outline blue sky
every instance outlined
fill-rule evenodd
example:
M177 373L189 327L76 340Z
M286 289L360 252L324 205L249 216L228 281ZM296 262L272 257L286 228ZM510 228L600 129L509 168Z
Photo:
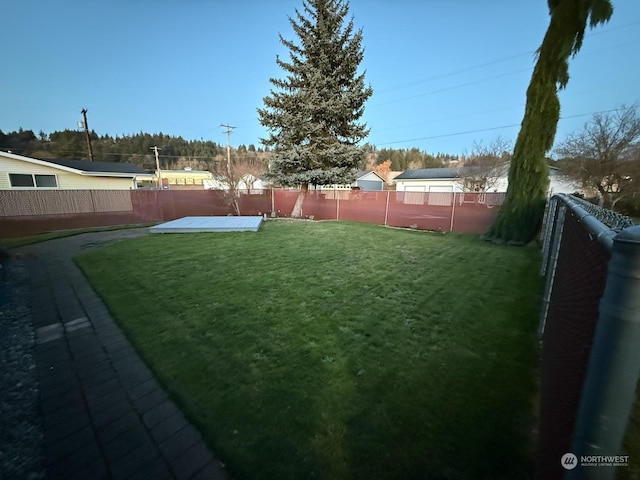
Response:
M99 134L121 135L141 132L165 134L227 143L222 123L235 126L230 144L258 145L266 131L260 126L256 111L271 88L268 78L285 76L275 62L276 54L286 58L289 52L279 43L278 34L295 40L287 18L302 8L302 0L135 0L87 1L71 0L7 0L3 2L0 40L3 49L0 83L0 130L7 132L21 128L47 132L78 128L82 108L88 109L88 126ZM471 150L475 142L491 143L498 136L514 142L524 113L525 94L534 64L534 53L544 36L549 20L546 0L350 0L350 11L356 27L363 30L365 54L361 67L374 90L363 119L371 129L368 141L380 148L418 148L430 153L464 154ZM640 3L636 0L613 0L615 11L610 23L587 32L583 48L570 65L571 81L561 94L562 114L556 141L584 125L590 114L640 102Z

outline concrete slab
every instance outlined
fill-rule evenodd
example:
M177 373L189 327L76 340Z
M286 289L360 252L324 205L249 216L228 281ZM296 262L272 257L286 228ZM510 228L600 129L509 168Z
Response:
M262 216L199 216L197 217L185 217L158 225L150 228L150 233L188 233L211 232L250 231L258 231L263 220Z

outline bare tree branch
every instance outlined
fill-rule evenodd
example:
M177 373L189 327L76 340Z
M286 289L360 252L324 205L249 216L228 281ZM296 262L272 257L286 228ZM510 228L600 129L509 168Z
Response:
M556 149L556 154L560 156L560 164L567 174L582 184L586 191L598 196L600 205L613 209L618 201L630 195L640 192L640 118L638 114L638 106L634 106L622 107L614 112L595 114L582 130L570 134Z
M462 186L464 191L473 192L487 192L496 188L501 178L506 176L513 148L512 143L500 136L499 136L488 145L484 145L482 141L474 141L473 147L471 153L464 157L463 167L459 170L461 177Z

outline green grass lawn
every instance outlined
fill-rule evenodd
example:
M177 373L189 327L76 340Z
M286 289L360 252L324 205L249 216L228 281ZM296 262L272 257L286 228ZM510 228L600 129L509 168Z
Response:
M77 258L81 266L137 349L237 479L408 479L524 479L532 476L533 399L536 391L537 321L542 283L538 276L539 254L538 250L492 245L473 236L428 234L352 222L266 222L258 232L153 235L108 246Z

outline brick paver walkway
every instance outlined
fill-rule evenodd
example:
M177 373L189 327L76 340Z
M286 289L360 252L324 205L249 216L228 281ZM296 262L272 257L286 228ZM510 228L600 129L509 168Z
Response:
M31 282L32 319L35 331L35 357L39 382L46 468L49 479L228 479L228 474L203 442L199 433L186 419L141 360L72 259L78 253L106 243L148 234L147 228L83 234L16 249L28 263Z

